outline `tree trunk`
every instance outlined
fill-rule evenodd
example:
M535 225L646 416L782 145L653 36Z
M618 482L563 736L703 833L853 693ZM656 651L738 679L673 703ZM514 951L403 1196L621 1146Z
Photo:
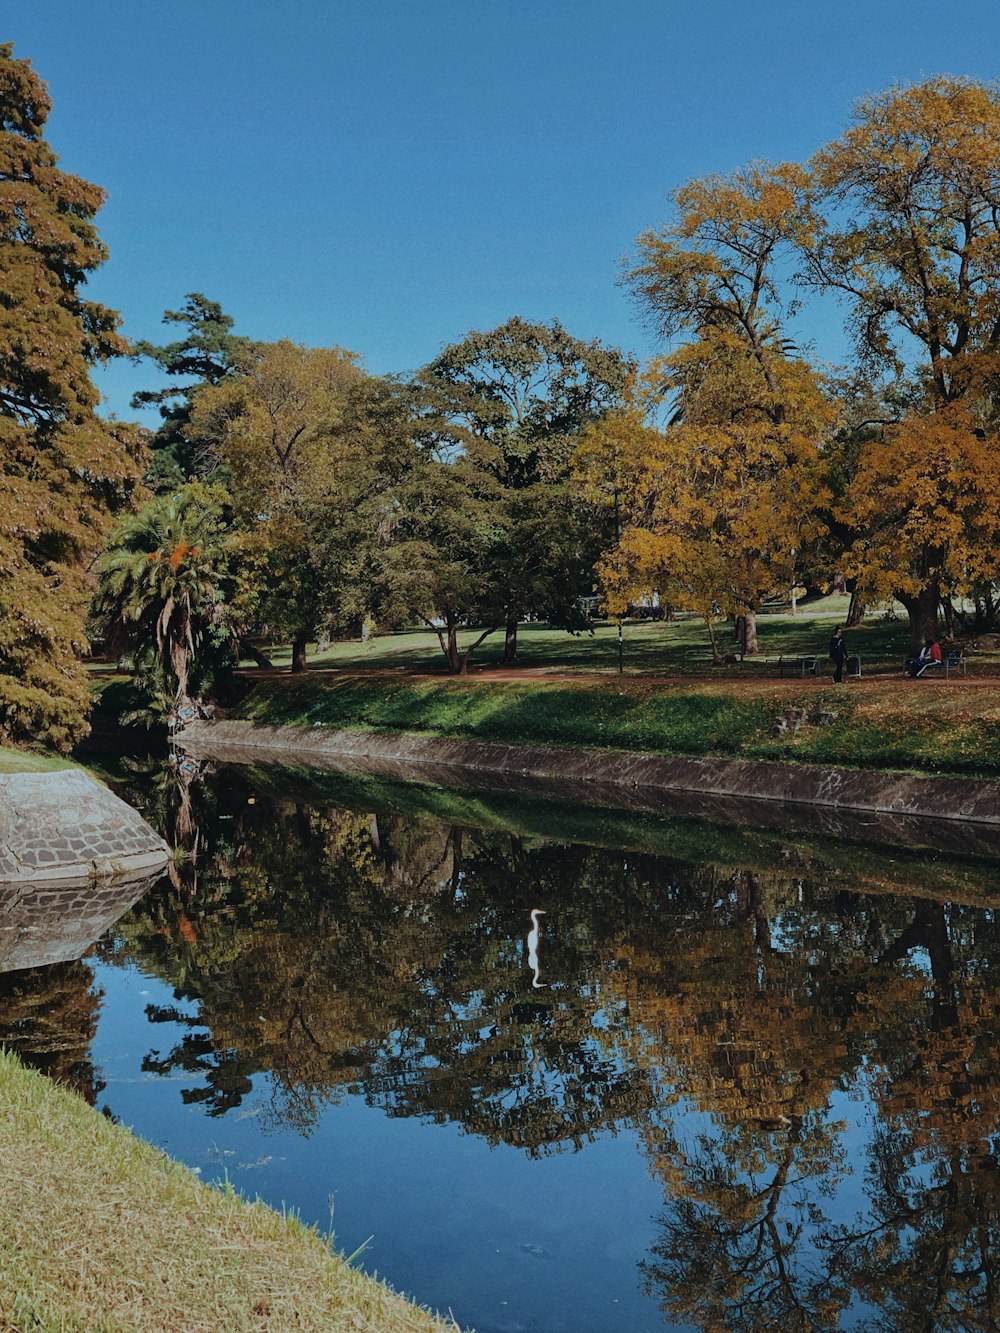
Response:
M973 633L980 633L997 629L997 606L994 600L992 587L988 584L980 584L975 587L973 595L974 607L974 613L972 627Z
M897 593L897 598L906 609L909 619L911 654L915 656L926 639L936 640L938 631L939 585L934 581L926 585L915 597Z
M833 583L831 587L831 595L844 595L847 591L845 576L842 572L838 571L834 574Z
M473 654L485 639L499 628L499 621L485 630L466 651L461 658L461 663L460 674L466 675L468 671L468 666Z
M517 661L517 637L519 620L516 615L507 616L505 631L505 639L503 661L504 665L514 665Z
M293 639L292 648L292 654L291 673L297 673L304 672L306 668L307 635L298 635Z
M239 657L246 657L253 661L258 667L267 668L272 668L274 663L259 649L252 644L244 640L240 640L238 647Z
M425 623L434 630L447 663L448 674L458 674L461 666L457 644L457 622L453 620L450 613L446 613L444 617L444 624L424 617Z
M161 654L165 653L175 678L175 700L178 706L187 699L189 675L194 656L194 643L189 602L186 597L177 604L175 609L179 612L177 620L172 616L165 628L165 639L160 641Z
M866 607L859 591L856 587L852 592L845 624L847 628L858 627L864 623Z
M447 625L447 645L445 651L449 674L458 674L464 671L464 665L459 654L457 642L457 625L450 621Z
M709 615L706 619L707 626L711 644L713 665L719 663L719 658L716 635L712 617Z
M170 656L172 669L176 680L175 698L178 705L187 699L190 661L187 646L183 641L176 640L171 644Z
M755 654L759 651L758 647L756 617L756 611L754 607L744 603L741 607L741 611L737 618L736 625L741 657Z
M445 626L434 624L429 620L425 621L434 628L445 656L449 674L467 674L469 661L475 651L483 641L499 627L499 622L487 628L463 654L459 652L457 640L458 621L449 614L445 619Z

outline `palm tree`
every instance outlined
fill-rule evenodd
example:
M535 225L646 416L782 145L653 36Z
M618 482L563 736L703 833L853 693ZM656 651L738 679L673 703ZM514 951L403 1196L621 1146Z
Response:
M156 497L138 513L126 517L114 531L109 547L96 564L99 582L94 615L104 626L110 643L130 649L136 657L155 652L167 691L177 704L187 697L191 672L208 630L224 626L226 585L231 581L227 548L228 543L217 505L205 487L193 483L170 495Z

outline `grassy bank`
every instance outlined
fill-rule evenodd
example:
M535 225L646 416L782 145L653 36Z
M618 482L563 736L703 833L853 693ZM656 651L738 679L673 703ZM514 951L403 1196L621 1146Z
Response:
M72 762L53 755L35 753L0 746L0 775L12 774L50 772L75 767Z
M201 1184L192 1173L100 1115L78 1098L0 1051L0 1327L109 1333L113 1330L317 1330L354 1329L375 1333L427 1333L453 1327L417 1309L339 1259L314 1232L258 1203L252 1205Z
M992 777L1000 774L1000 686L956 682L864 681L838 687L815 681L757 681L656 684L640 680L492 681L486 676L462 680L311 673L301 676L259 679L233 716L272 724L399 730L499 742L615 749L708 757L739 757L933 773ZM838 715L832 726L805 725L798 733L776 738L768 734L775 715L792 706L835 709Z

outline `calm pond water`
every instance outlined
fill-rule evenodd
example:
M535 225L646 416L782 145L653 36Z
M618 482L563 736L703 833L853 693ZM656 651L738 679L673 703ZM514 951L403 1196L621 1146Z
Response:
M757 828L625 815L335 777L238 769L184 774L150 761L126 761L118 786L187 856L79 961L0 976L0 1040L199 1172L334 1231L337 1246L408 1294L485 1333L652 1333L667 1330L992 1330L1000 1327L1000 929L995 861L886 846Z

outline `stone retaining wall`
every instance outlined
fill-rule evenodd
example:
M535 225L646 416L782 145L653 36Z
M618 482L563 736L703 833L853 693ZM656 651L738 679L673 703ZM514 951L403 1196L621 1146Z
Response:
M193 755L253 762L254 755L294 766L312 765L326 756L340 762L353 758L366 764L401 764L424 770L431 782L450 772L457 777L488 773L560 783L583 782L608 790L667 791L814 807L819 809L854 811L1000 827L1000 783L758 761L672 757L653 754L500 744L400 733L268 725L239 721L199 721L188 725L179 740Z
M119 883L141 879L165 868L170 853L166 845L136 811L81 769L50 772L0 775L0 887L31 885L85 885L97 883Z

